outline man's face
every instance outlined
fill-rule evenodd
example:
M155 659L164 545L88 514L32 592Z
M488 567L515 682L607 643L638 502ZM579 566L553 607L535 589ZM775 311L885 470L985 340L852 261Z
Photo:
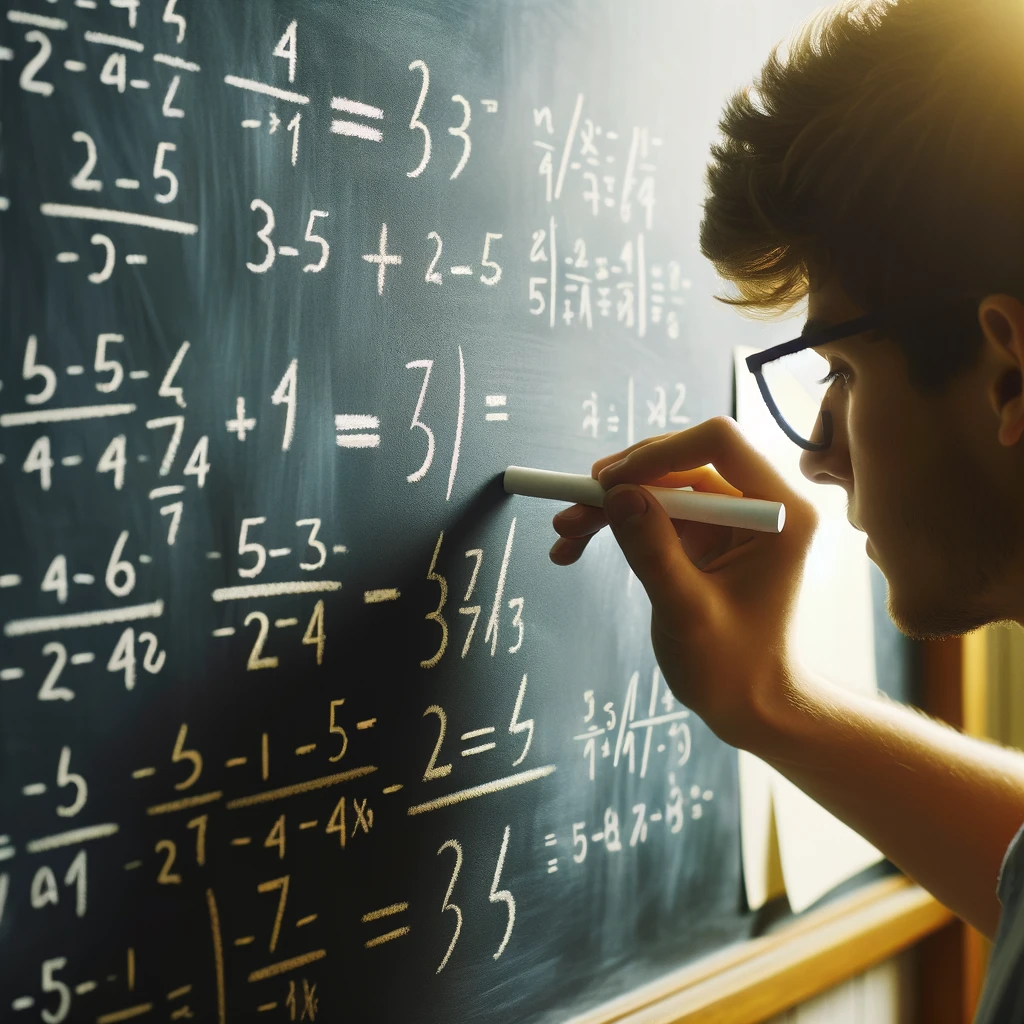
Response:
M955 379L942 396L920 394L910 383L905 358L893 342L857 336L815 348L833 367L848 371L849 382L836 381L826 400L833 416L834 436L829 450L803 453L800 469L811 481L842 486L848 494L848 519L867 534L867 551L887 578L889 615L903 634L920 639L959 636L989 622L1024 618L1024 442L1007 446L998 439L1000 421L989 392L1006 369L1005 361L987 347L976 368ZM835 284L826 284L809 294L808 318L829 325L852 319L864 312Z

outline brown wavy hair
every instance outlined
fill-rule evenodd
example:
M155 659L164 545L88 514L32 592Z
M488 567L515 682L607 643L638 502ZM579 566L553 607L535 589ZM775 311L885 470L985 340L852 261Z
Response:
M932 304L932 313L913 325L885 331L906 354L911 380L923 390L942 391L953 377L974 365L982 347L975 302L952 308L942 302L957 296L1005 292L1024 297L1024 0L844 0L818 12L787 43L776 45L753 83L730 98L719 123L721 137L712 147L700 241L702 252L737 292L719 299L754 317L775 317L792 309L816 283L834 272L850 297L869 310L920 299Z

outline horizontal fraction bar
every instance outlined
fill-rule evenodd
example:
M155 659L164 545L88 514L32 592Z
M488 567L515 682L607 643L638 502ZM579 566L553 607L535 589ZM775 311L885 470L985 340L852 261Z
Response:
M241 585L214 589L211 596L215 602L269 596L276 596L317 592L329 592L341 589L341 582L329 580L310 580L289 582Z
M51 202L41 204L40 211L46 216L100 221L139 226L187 235L195 235L199 229L197 224L174 219L134 213L113 209Z
M151 603L63 615L39 617L16 620L11 620L4 625L4 636L20 636L71 628L79 628L118 623L162 616L164 606L162 599Z

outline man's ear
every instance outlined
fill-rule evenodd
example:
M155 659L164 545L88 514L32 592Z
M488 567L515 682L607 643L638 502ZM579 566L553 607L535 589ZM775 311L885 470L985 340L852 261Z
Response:
M991 374L988 392L989 403L999 422L998 440L1007 447L1017 444L1024 434L1024 302L1005 293L985 296L979 306L979 322L985 338L986 356L995 371Z

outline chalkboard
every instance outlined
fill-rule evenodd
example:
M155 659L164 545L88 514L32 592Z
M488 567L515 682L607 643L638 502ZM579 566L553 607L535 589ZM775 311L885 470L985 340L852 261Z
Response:
M557 1021L754 932L759 921L742 903L736 755L668 694L649 647L647 600L609 536L601 536L571 570L549 563L551 503L504 496L496 476L509 462L584 473L601 454L732 409L731 346L776 341L788 328L749 325L712 300L719 284L695 247L707 151L722 104L813 4L800 0L687 2L240 0L9 0L0 23L0 487L0 1017L28 1021ZM900 697L913 682L909 654L881 612L879 678Z

